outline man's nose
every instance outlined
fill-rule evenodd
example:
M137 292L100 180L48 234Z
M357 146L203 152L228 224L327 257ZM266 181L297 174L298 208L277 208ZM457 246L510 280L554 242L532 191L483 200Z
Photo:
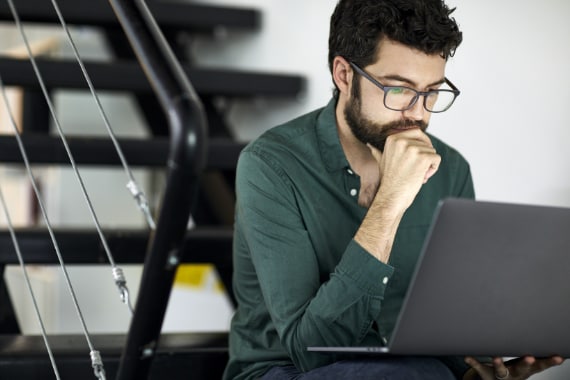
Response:
M427 112L424 107L424 97L420 95L414 104L410 109L403 111L405 117L410 119L413 120L423 120L425 115L425 112Z

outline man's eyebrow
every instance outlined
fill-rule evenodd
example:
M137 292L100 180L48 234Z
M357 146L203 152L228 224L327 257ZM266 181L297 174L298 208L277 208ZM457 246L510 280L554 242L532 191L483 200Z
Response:
M414 81L396 74L392 75L388 75L380 77L380 81L385 80L391 80L396 81L403 82L410 85L413 88L417 88L419 85ZM430 88L431 87L440 85L444 83L445 83L445 78L441 79L427 85L426 88Z

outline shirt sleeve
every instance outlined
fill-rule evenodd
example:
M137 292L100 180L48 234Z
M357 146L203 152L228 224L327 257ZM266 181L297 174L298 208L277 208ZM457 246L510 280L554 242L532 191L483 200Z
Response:
M293 183L274 158L259 150L248 149L240 156L236 181L237 189L237 218L255 269L264 304L278 333L281 344L298 368L306 371L334 361L334 356L307 352L307 346L341 346L356 345L363 340L374 320L378 316L386 287L394 269L374 258L353 240L348 243L341 260L327 282L321 284L318 260L297 205Z

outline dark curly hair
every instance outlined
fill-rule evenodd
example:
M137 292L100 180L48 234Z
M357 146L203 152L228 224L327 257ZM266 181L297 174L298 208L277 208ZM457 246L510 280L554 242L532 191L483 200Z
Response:
M363 67L373 63L377 56L377 48L381 39L385 37L419 50L428 54L439 54L446 59L454 55L456 49L462 41L462 34L455 20L449 15L456 9L449 9L442 0L340 0L331 16L329 42L329 67L332 74L332 64L335 57L340 56Z

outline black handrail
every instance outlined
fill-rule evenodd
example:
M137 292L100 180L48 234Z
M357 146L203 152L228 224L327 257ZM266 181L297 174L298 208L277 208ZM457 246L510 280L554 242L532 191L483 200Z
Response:
M135 310L128 334L126 345L123 351L117 375L118 380L139 380L147 378L158 343L165 313L180 253L187 227L192 202L195 197L197 181L206 163L207 128L202 105L167 43L153 17L143 0L109 0L112 7L133 49L167 116L170 130L170 153L168 161L168 178L157 226L148 249Z

